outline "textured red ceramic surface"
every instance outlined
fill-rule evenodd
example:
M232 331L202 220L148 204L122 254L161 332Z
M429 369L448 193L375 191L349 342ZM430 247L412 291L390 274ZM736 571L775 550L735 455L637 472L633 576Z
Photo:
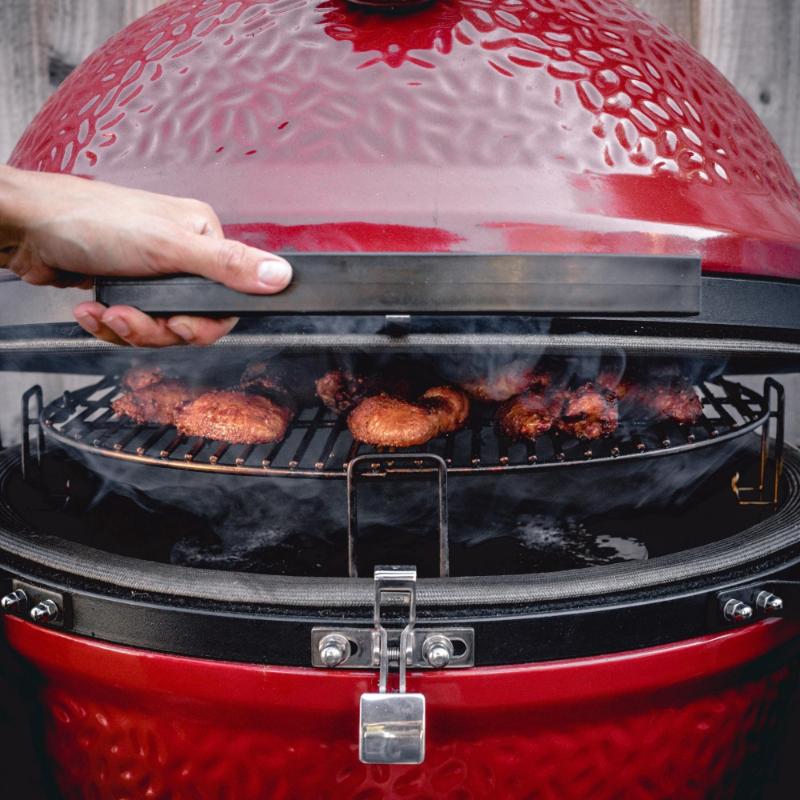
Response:
M339 0L236 0L173 0L129 26L89 58L55 93L20 140L11 162L29 168L70 172L175 194L198 196L213 203L231 234L267 248L353 250L553 251L703 254L705 269L800 278L800 190L779 150L752 110L712 66L673 33L617 0L442 0L399 17L357 8Z
M374 688L376 677L369 673L277 668L206 661L148 653L67 636L11 618L5 624L10 643L42 673L50 755L66 798L99 800L151 798L162 800L260 800L264 798L391 800L398 798L597 800L620 798L703 800L733 796L747 761L751 767L780 711L782 693L793 678L787 664L756 665L756 660L798 635L798 627L785 622L764 623L730 633L637 652L563 662L410 676L410 689L424 692L428 699L428 751L421 767L367 767L358 762L356 741L358 694Z

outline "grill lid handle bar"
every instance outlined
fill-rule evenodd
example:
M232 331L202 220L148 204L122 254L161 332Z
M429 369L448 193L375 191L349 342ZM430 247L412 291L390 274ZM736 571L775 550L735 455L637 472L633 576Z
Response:
M95 298L106 305L128 304L150 314L165 315L190 313L211 315L328 314L544 314L692 316L701 313L701 262L697 257L654 255L518 253L282 253L293 263L293 282L278 295L245 294L203 278L181 275L155 279L96 279Z
M400 453L391 455L379 454L370 454L354 457L347 466L348 528L347 553L348 561L348 575L352 578L358 576L356 548L358 535L358 511L357 488L358 478L366 473L379 476L404 474L402 462L411 462L410 475L419 474L427 462L436 473L438 496L438 541L439 577L448 577L450 569L449 560L449 532L447 498L447 465L442 457L429 453ZM363 471L359 469L363 465L368 465L368 469Z

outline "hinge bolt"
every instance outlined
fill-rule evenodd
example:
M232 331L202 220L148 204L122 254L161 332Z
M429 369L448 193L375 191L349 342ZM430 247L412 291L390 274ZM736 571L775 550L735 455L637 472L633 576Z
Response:
M331 668L338 666L344 662L349 658L351 651L350 641L345 637L336 633L327 635L320 640L319 647L320 660L324 666Z
M20 611L24 610L27 605L28 599L26 594L23 590L19 589L7 594L0 599L0 608L7 613L15 610Z
M783 599L768 591L760 591L756 598L756 607L766 614L778 614L783 610L784 604Z
M422 648L422 655L430 666L434 668L439 669L447 667L453 655L454 651L453 645L449 638L440 634L432 634L424 640Z
M45 599L40 602L33 607L30 612L30 618L37 623L42 623L53 622L58 618L60 611L58 606L53 600Z
M740 624L750 621L754 614L753 608L745 603L734 598L732 598L726 601L722 610L725 620L729 622Z

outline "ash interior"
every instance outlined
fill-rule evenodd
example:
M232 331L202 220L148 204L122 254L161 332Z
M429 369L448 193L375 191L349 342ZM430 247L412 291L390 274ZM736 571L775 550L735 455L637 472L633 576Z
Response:
M25 481L17 470L5 486L5 499L27 526L102 550L145 560L211 569L300 576L347 576L347 488L341 483L191 475L203 485L171 484L167 479L146 491L105 479L65 452L47 453L34 480ZM565 503L558 500L558 483L568 479L549 474L486 476L451 482L449 489L450 576L545 573L662 556L710 543L747 529L770 513L768 508L739 505L729 485L732 472L741 469L744 481L755 480L758 460L757 442L752 442L684 491L667 499L647 480L649 494L627 503L605 501L618 478L604 469L582 478ZM366 481L359 492L358 572L364 576L380 563L413 563L424 578L438 575L436 493L430 479Z

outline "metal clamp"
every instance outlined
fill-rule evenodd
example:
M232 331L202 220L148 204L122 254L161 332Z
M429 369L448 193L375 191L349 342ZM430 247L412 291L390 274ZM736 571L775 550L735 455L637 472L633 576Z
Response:
M785 391L783 385L769 376L765 379L763 393L769 408L769 413L762 428L760 451L759 479L757 486L740 486L740 473L736 472L731 481L731 487L740 505L770 506L777 507L779 503L780 487L783 465L785 430ZM771 487L767 485L767 468L770 452L770 422L773 418L775 421L774 466L769 480Z
M435 471L437 475L438 493L439 561L439 577L449 577L449 544L447 494L447 465L443 458L437 455L428 453L400 453L391 455L373 454L354 457L347 466L348 530L347 548L348 552L348 577L358 577L356 547L358 528L357 480L360 475L384 476L388 474L404 475L404 468L397 463L412 462L413 469L409 470L412 474L418 474L425 463L432 464L431 472ZM365 464L369 465L369 469L362 472L358 469Z
M360 699L360 724L359 757L363 763L398 764L420 764L425 758L425 697L420 693L406 693L406 675L410 638L416 622L416 567L389 567L376 567L374 575L375 585L375 597L373 627L373 659L377 659L379 667L379 679L378 692L364 693ZM385 595L402 598L408 605L407 622L400 635L399 649L389 648L387 631L382 623L381 610ZM388 693L388 677L390 662L396 662L398 667L398 687L396 693Z

